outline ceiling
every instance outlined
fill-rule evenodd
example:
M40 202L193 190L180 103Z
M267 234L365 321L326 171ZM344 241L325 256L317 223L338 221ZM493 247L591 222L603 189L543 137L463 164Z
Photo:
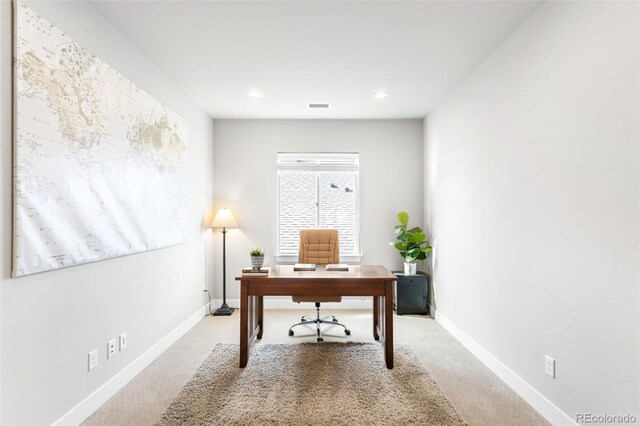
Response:
M510 34L540 6L541 2L517 1L394 1L385 2L333 1L246 2L235 1L93 1L89 4L177 83L182 91L214 118L422 118ZM330 109L314 110L308 108L308 103L330 103ZM388 91L388 97L378 100L371 95L378 90ZM252 90L261 91L263 98L253 98L247 95Z

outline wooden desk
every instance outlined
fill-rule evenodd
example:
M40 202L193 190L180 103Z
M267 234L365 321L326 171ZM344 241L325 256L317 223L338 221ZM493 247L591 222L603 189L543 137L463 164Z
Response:
M360 265L349 265L349 271L326 271L320 264L315 271L293 271L293 265L280 265L272 268L271 274L267 277L236 276L235 280L241 282L240 310L240 367L244 368L248 363L249 348L254 338L261 339L264 330L263 307L263 296L373 296L373 336L375 340L382 340L385 345L385 359L387 368L393 369L393 282L398 278L382 266Z

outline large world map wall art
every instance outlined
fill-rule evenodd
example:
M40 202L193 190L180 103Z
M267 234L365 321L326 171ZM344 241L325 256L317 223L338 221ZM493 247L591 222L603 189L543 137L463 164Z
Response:
M22 3L16 2L14 6L14 171L13 276L20 276L184 243L186 210L186 123L183 119Z

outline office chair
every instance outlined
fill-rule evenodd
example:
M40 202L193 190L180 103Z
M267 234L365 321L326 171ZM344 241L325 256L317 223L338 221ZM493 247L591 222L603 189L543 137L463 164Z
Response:
M322 265L339 263L339 246L338 231L334 229L308 229L300 231L299 237L300 241L299 246L298 263L312 263L318 265ZM293 328L300 325L312 324L316 324L317 343L325 341L321 336L320 324L327 324L342 326L346 335L352 334L343 324L339 323L335 316L320 317L320 304L324 302L342 302L342 296L330 297L332 296L293 296L292 300L297 303L304 302L311 302L315 303L316 311L316 319L303 316L300 321L292 326L289 330L289 337L294 335Z

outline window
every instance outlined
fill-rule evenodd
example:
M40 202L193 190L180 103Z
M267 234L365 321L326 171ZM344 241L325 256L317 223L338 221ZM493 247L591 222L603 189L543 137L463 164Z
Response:
M359 260L360 255L358 186L359 162L359 155L351 153L279 153L277 157L278 183L278 253L283 260L296 260L299 246L299 230L311 228L333 228L339 230L340 250L341 257L359 256L355 260Z

